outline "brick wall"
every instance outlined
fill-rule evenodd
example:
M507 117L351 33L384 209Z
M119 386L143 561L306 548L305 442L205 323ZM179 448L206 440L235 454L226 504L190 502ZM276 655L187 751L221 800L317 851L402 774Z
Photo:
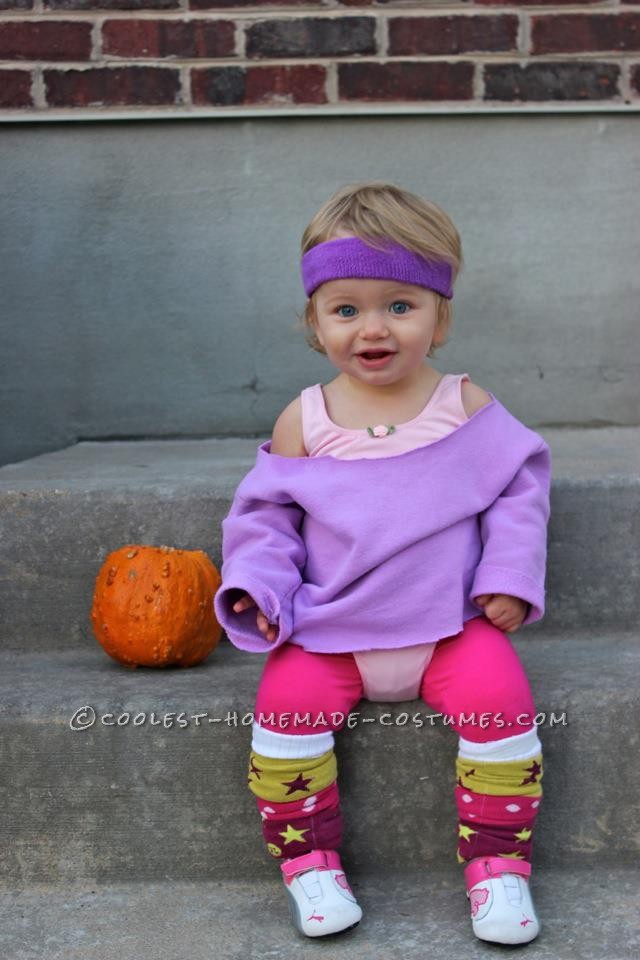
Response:
M40 111L145 110L190 113L275 107L302 108L342 107L356 111L361 104L503 105L596 103L640 105L640 0L571 3L564 0L473 0L445 3L386 0L279 0L4 0L0 0L0 110L11 115Z

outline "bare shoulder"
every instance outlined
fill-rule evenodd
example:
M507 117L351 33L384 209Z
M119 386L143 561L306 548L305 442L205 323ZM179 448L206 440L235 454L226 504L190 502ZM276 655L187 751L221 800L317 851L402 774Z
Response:
M304 446L302 424L302 407L299 395L281 412L274 425L271 440L271 453L281 456L290 457L307 457L307 452Z
M478 410L487 404L491 401L491 397L483 388L472 382L463 380L461 386L461 391L463 406L468 417L470 417Z

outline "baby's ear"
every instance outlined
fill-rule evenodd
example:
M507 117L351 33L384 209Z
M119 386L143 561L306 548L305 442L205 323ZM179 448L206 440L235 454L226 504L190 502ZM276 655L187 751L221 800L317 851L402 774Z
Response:
M309 322L317 332L318 325L315 292L311 297L308 302L307 309L307 317Z

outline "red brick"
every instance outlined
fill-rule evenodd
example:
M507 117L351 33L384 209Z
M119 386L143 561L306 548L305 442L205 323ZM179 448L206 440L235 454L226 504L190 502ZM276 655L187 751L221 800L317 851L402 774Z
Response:
M180 75L178 70L143 66L132 66L113 69L103 68L83 70L45 70L44 75L48 105L53 106L72 106L77 107L123 105L171 105L181 103L180 90Z
M640 14L632 12L612 14L571 14L554 16L550 15L532 17L531 44L531 53L538 54L565 52L575 52L633 50L640 50Z
M214 9L278 7L294 8L314 6L315 7L324 7L332 5L330 0L316 0L312 3L308 0L190 0L189 7L192 10L210 10Z
M246 70L241 67L221 67L208 69L191 69L191 95L193 103L197 105L207 105L230 106L244 103L246 84Z
M8 70L0 70L0 108L21 108L33 106L31 91L32 76L29 70Z
M592 62L564 62L551 61L533 63L523 66L517 63L499 64L488 64L484 66L485 100L518 101L566 101L603 100L619 96L618 84L620 75L620 67L616 64Z
M167 57L197 58L202 57L211 58L233 56L235 52L235 24L231 21L193 21L109 20L102 25L103 52L109 56L162 58Z
M513 15L488 16L484 15L471 16L421 17L399 17L389 19L389 55L410 55L415 54L450 55L476 51L509 51L517 49L518 18Z
M181 6L180 0L43 0L45 10L59 11L64 10L85 10L89 11L102 10L124 10L128 11L149 10L175 10Z
M44 21L32 22L12 21L0 24L0 59L9 60L42 60L46 61L75 60L89 60L91 53L91 24L78 22L54 21Z
M195 69L191 70L192 96L194 104L224 106L255 104L271 104L275 106L284 103L300 104L305 103L320 104L326 102L326 72L324 67L317 65L302 66L236 67L223 67L208 69Z
M338 63L339 97L342 100L392 101L439 100L463 100L472 98L474 65L469 62L450 63L442 62L391 62L384 64L368 62L364 63Z
M294 103L307 103L320 104L326 102L326 72L324 67L316 65L290 67L280 66L248 69L246 75L246 103L263 103L276 100L280 102L284 99Z
M575 7L577 0L508 0L509 6L514 7L541 6L548 6L561 7L571 5ZM504 6L507 0L474 0L475 6ZM601 3L603 0L580 0L581 4L586 5L590 3L595 4Z

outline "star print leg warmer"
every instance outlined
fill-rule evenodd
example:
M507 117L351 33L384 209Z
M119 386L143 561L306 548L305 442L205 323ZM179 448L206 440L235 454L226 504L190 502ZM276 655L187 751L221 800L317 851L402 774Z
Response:
M421 695L428 704L451 719L451 725L459 735L455 796L459 817L457 858L460 863L485 854L530 861L533 827L542 799L542 749L533 721L535 706L524 669L508 637L482 616L466 622L461 633L440 641L423 678Z
M497 741L481 744L468 742L460 738L459 752L456 764L457 782L455 796L459 817L457 862L465 862L479 856L498 855L530 862L534 824L542 799L541 779L543 774L541 745L534 727L529 732Z
M266 662L257 697L249 770L249 787L256 797L262 823L263 834L269 853L278 860L296 857L315 849L338 849L342 841L342 821L337 780L337 765L334 750L334 731L341 729L350 711L362 696L362 681L352 654L312 654L293 644L284 644L270 654Z

